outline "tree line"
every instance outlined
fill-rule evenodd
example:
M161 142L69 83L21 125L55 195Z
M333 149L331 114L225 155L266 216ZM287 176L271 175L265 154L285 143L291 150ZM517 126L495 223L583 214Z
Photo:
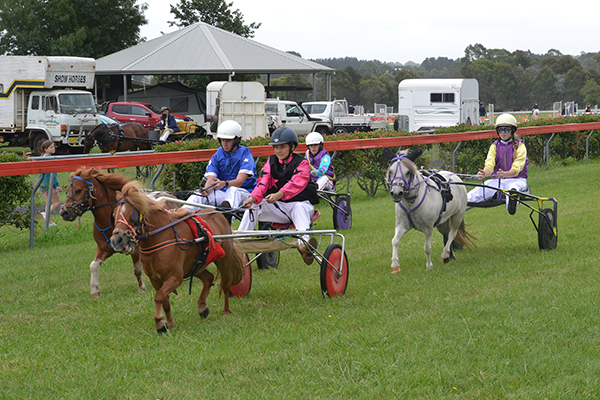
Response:
M332 94L334 98L344 98L353 104L362 104L371 112L374 103L384 103L397 109L398 95L398 85L403 79L426 78L473 78L478 80L480 101L494 104L496 110L512 111L531 110L535 102L542 109L551 109L555 101L575 101L581 109L587 104L594 106L600 104L600 53L582 53L578 56L564 55L554 48L542 55L520 50L512 52L502 49L488 49L479 43L466 47L464 57L455 60L444 57L436 57L427 58L420 64L410 62L406 64L381 62L377 60L360 60L350 57L311 60L336 69L335 74L332 78ZM324 77L317 82L317 97L322 100L326 97ZM287 76L275 81L283 85L299 82L302 78ZM305 93L300 100L311 100L312 93Z

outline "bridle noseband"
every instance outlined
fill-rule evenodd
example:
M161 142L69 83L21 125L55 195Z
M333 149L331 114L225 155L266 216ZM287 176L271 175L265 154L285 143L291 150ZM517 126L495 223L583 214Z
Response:
M72 200L72 204L66 207L73 207L74 211L77 216L81 216L85 211L92 209L92 205L91 202L94 198L93 194L94 188L93 182L86 180L79 176L74 176L72 180L70 185L69 190L71 194L69 196L68 191L66 198ZM83 198L80 202L75 201L73 194L73 185L76 179L83 182L86 184L85 192ZM89 202L91 203L89 205L85 204Z
M120 229L115 226L119 223L124 224L128 229L124 233L133 243L137 244L140 240L139 236L141 235L144 224L144 215L135 207L123 199L117 203L117 206L115 211L117 216L115 221L112 223L115 227L112 234L117 234L122 233ZM132 208L130 216L132 220L132 222L135 226L129 223L123 212L123 208L125 204L129 204Z
M409 173L407 178L404 174L402 167L402 160L407 158L399 156L401 157L396 157L391 160L392 162L396 162L396 168L393 176L388 176L388 184L390 189L395 186L398 186L403 189L406 194L413 190L417 188L423 181L418 181L414 184L415 179L415 175L413 173Z

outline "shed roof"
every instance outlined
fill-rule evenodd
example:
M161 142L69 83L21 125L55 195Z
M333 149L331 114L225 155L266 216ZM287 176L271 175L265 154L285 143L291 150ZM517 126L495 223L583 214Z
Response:
M333 69L262 44L202 22L198 22L173 32L98 59L96 65L96 75L189 74L258 73L302 73L333 72Z

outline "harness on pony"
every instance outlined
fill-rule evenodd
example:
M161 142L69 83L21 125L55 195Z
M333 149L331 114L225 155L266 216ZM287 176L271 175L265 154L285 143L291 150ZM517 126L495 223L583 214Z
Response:
M198 257L193 267L184 277L184 279L190 279L189 293L191 294L192 288L193 278L203 265L207 265L225 256L225 252L219 243L213 238L214 234L207 222L198 215L191 212L182 218L174 221L171 219L170 223L146 234L138 235L136 239L138 241L146 238L152 235L172 227L174 232L175 238L146 248L139 247L140 254L147 255L172 245L177 245L181 250L186 251L190 248L190 243L196 243L198 246ZM191 229L194 239L190 240L181 238L177 232L176 225L184 220ZM132 217L135 221L134 211L138 211L133 207L132 213ZM144 220L141 214L137 219L141 222ZM164 208L163 211L168 212Z

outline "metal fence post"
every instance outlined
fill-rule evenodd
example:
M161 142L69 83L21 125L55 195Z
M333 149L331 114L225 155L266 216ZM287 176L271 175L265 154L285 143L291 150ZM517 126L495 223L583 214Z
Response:
M594 132L594 130L591 130L590 134L587 136L586 141L586 164L589 163L589 140L591 136Z
M455 148L452 154L452 171L455 172L456 172L455 167L455 162L456 154L462 143L462 141L461 140Z
M552 133L551 137L549 139L546 143L545 145L545 149L546 165L549 166L549 144L553 139L555 137L556 133Z

